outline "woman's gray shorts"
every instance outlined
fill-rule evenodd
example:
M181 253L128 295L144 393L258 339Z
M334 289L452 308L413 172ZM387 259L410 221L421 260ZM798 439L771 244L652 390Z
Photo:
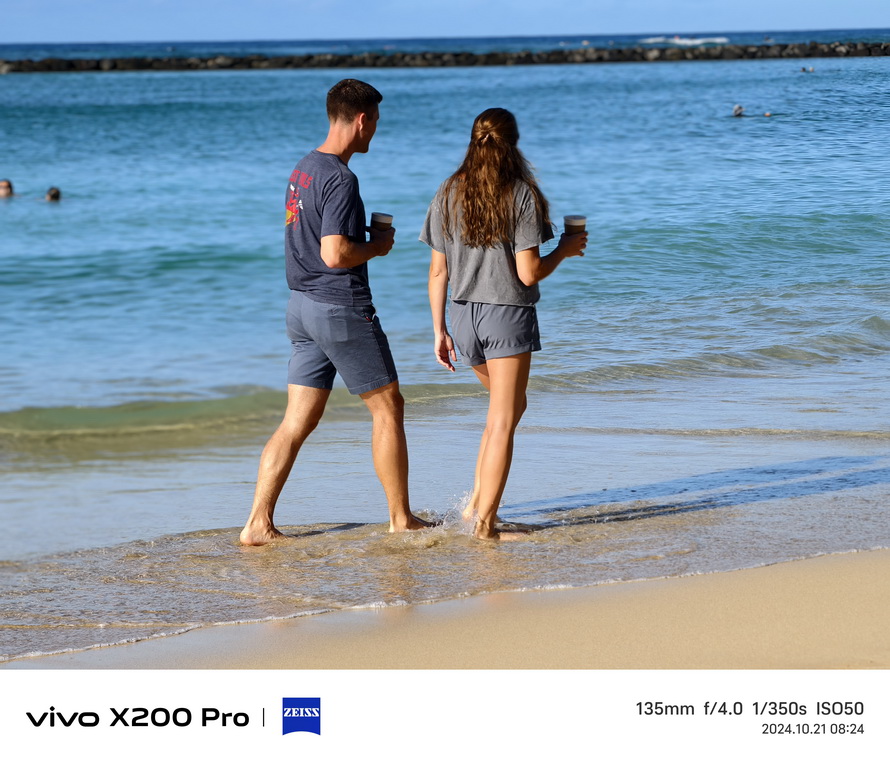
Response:
M501 358L542 349L535 306L518 306L456 301L450 303L450 313L453 339L465 362L470 366L477 366L489 359Z
M345 306L314 301L301 292L291 290L286 316L287 332L292 344L292 353L288 369L288 384L331 390L336 373L340 374L351 394L363 394L396 381L398 377L387 339L373 306Z

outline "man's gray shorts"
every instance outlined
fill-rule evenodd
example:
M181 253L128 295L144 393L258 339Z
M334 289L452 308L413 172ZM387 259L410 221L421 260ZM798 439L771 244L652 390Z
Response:
M288 384L332 390L336 372L340 374L351 394L362 394L396 381L398 377L387 339L373 306L344 306L314 301L301 292L291 290L286 316L287 332L292 344L292 353L288 368Z
M465 362L470 366L482 365L486 360L511 356L522 353L541 350L541 344L535 306L517 306L451 301L450 312L453 339Z

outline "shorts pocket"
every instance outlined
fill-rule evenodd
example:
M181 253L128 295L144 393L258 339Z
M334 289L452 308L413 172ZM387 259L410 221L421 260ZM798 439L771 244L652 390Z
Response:
M357 307L353 307L356 316L368 323L373 323L377 317L376 316L376 310L374 306L369 304L369 305Z

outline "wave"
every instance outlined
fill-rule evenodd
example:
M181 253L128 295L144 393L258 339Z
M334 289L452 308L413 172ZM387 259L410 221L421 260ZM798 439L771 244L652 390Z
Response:
M0 449L39 443L115 439L152 440L171 446L200 441L210 435L225 433L228 437L268 430L282 417L286 403L286 392L259 387L237 387L201 397L131 401L109 406L31 407L0 413ZM650 386L664 380L707 378L766 378L824 366L838 372L847 361L858 363L890 352L890 321L875 315L861 321L851 330L802 339L797 345L778 343L744 350L718 351L640 361L592 364L586 351L541 358L528 385L532 391L600 393L639 384ZM475 383L403 383L401 390L411 408L434 406L443 401L479 397L485 392ZM338 387L332 393L325 416L328 421L361 421L369 417L361 400Z
M236 529L205 530L8 563L0 607L7 616L0 628L1 662L66 654L93 648L120 647L155 638L177 636L201 627L268 623L344 611L377 610L394 606L417 605L494 593L565 589L610 583L661 579L699 572L728 571L835 552L885 548L886 534L871 534L871 544L860 542L874 530L856 530L856 519L844 526L853 536L817 542L763 538L752 550L743 545L730 557L701 543L701 522L726 507L741 509L758 500L775 502L796 502L807 493L842 490L845 478L866 486L886 478L886 468L860 463L843 466L825 460L819 465L768 466L574 496L534 500L541 523L535 543L514 548L508 565L492 563L489 549L474 543L466 533L446 524L409 538L389 536L377 525L330 524L283 527L287 539L260 549L239 549ZM71 581L79 584L62 599L39 598L37 594L59 592ZM627 540L621 527L626 520L638 525L637 533ZM656 556L642 528L649 528L659 547ZM521 505L504 510L525 517ZM684 540L676 536L684 525L690 532ZM869 523L879 527L881 518L872 513Z
M73 437L107 436L158 433L183 432L196 429L219 429L242 423L260 420L274 412L280 415L285 397L281 392L263 390L247 394L215 399L180 401L139 401L107 407L84 407L68 406L49 408L26 408L12 412L0 413L0 439L34 438L45 440Z
M81 407L71 406L41 408L31 407L9 412L0 412L0 447L22 447L29 443L39 443L119 439L156 439L173 446L224 432L230 435L266 430L283 416L287 401L286 392L262 388L251 388L230 395L203 399L175 400L142 400L110 406ZM443 399L480 395L480 386L468 384L446 385L406 385L402 390L408 400L417 406ZM351 395L344 389L335 388L332 393L325 412L326 421L359 421L368 419L367 409L359 398Z
M890 440L890 430L810 429L745 427L725 428L666 428L594 427L574 426L571 431L578 433L639 436L644 435L673 436L695 438L717 438L736 437L775 438L789 440L824 441L829 440L855 440L886 441ZM557 427L537 426L524 426L525 430L530 433L541 432L557 432L565 430Z
M691 37L680 37L678 34L673 36L660 36L650 37L639 40L641 44L657 45L664 44L682 46L717 45L728 44L730 39L724 36L695 38Z
M0 654L0 663L22 660L40 660L44 658L77 653L99 649L112 649L132 645L146 641L180 636L201 628L259 624L267 622L276 622L321 615L335 611L334 609L310 609L287 615L252 619L198 623L170 630L152 629L141 635L136 635L116 641L97 643L79 647L70 646L65 648L45 651L34 650L15 654ZM80 626L97 632L107 630L109 626L105 624L90 626ZM378 609L390 605L376 603L363 607L352 607L358 609ZM127 629L134 630L134 626L112 626ZM57 630L60 626L50 626Z
M790 370L825 365L836 369L841 361L835 354L783 346L776 346L746 353L716 353L676 360L615 364L589 369L548 372L534 376L529 383L530 390L548 392L600 392L634 384L649 385L663 381L702 378L769 378Z

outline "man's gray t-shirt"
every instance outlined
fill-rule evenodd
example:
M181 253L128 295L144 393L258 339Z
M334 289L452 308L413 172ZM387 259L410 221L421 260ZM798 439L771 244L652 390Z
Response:
M343 235L356 242L365 243L365 209L359 193L358 179L337 156L313 150L298 163L291 176L286 195L285 249L287 282L290 289L303 292L310 298L318 302L352 306L369 305L371 301L367 263L351 268L329 268L320 257L320 238L330 235Z
M453 213L449 232L443 231L444 183L438 190L429 208L419 239L434 250L446 254L451 300L504 305L528 306L535 304L539 298L538 285L527 286L519 280L514 254L540 245L554 236L551 226L540 218L530 189L526 183L517 183L514 192L515 228L512 242L505 242L490 248L468 247L460 240L461 218L459 209Z

